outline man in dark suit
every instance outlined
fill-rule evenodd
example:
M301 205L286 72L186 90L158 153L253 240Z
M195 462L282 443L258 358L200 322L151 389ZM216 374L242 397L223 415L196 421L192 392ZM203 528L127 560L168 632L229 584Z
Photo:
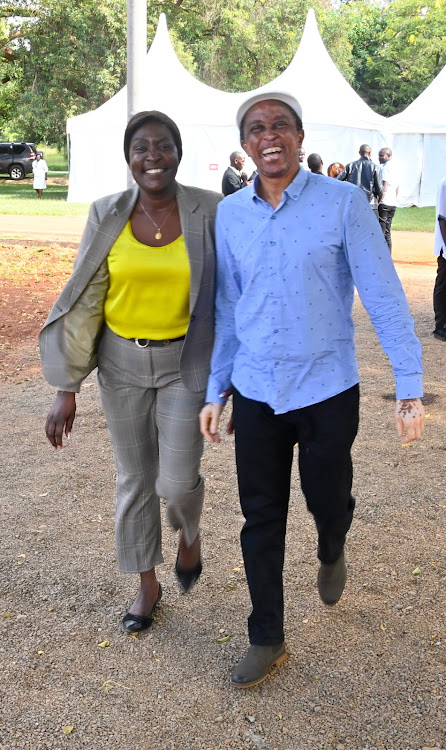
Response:
M245 156L239 151L234 151L230 156L230 165L225 172L222 179L222 192L225 197L236 192L240 189L246 186L248 182L246 173L242 172L245 160Z

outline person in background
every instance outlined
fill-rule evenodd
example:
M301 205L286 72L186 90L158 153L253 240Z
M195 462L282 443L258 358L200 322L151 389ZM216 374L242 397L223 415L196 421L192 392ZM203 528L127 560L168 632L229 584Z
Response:
M134 633L148 628L163 591L156 575L156 566L162 564L160 498L165 498L168 523L179 535L175 572L184 593L190 590L202 572L199 525L204 496L204 483L199 471L203 445L197 416L203 404L212 348L215 262L214 251L214 219L220 194L176 183L176 175L182 155L182 140L177 126L166 114L150 110L132 116L124 133L124 154L136 184L128 190L93 202L72 274L43 327L39 339L44 376L58 391L45 423L46 436L54 450L62 449L64 435L70 437L76 410L76 397L82 382L97 365L99 389L117 469L115 532L118 565L122 572L139 574L139 593L122 620L125 631Z
M305 149L301 147L301 148L298 149L298 159L303 168L305 168L304 164L305 156Z
M240 500L245 522L240 536L252 607L248 622L250 644L246 655L234 668L230 684L244 689L264 681L271 667L288 658L284 640L283 568L293 452L298 443L300 481L309 511L313 514L318 536L319 571L316 585L323 603L333 607L341 598L347 578L344 546L354 513L351 448L359 425L359 374L355 354L352 312L355 285L396 375L396 434L408 441L420 438L424 427L421 351L405 296L385 242L363 192L358 187L320 177L302 169L297 154L304 137L301 105L286 92L268 92L248 98L236 113L242 147L259 171L254 184L219 203L216 225L217 251L216 332L206 402L200 416L202 433L212 442L219 442L219 420L229 389L233 389L235 447Z
M222 180L222 192L224 196L232 194L246 186L248 182L247 175L242 171L245 161L245 156L239 151L234 151L230 156L230 165L224 173Z
M47 183L46 183L48 171L48 167L45 161L40 153L37 153L35 158L32 164L33 176L33 186L40 200L42 198L43 190L47 188Z
M322 159L319 154L313 153L308 156L307 163L309 168L312 173L317 174L323 175L322 167L323 163Z
M374 164L371 159L371 147L366 144L362 144L359 150L360 158L357 160L346 165L345 169L336 178L341 181L346 181L358 186L366 193L370 206L375 214L377 220L379 221L378 204L382 196L382 186L381 171L378 165Z
M391 165L392 157L392 152L390 148L384 147L379 152L379 161L382 166L381 171L381 176L383 187L383 193L382 198L378 206L379 220L382 230L390 251L392 251L391 228L392 223L396 209L397 199L399 187L397 175L393 163Z
M436 217L434 235L434 253L437 257L437 271L433 295L433 301L435 320L435 328L432 334L439 340L446 342L446 176L440 184L437 192L436 209Z
M327 169L327 176L336 178L345 168L343 164L339 162L335 162L331 164L330 164L328 168Z

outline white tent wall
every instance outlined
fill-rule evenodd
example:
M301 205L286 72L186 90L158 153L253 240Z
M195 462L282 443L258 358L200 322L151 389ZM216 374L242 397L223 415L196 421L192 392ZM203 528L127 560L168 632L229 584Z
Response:
M307 127L304 122L305 136L304 145L307 158L310 153L317 152L323 160L323 171L326 172L327 167L332 163L337 161L346 164L359 158L359 147L365 143L371 146L373 159L378 162L378 151L387 144L387 136L382 131L355 128L354 132L345 126L328 125L311 125Z
M419 201L417 205L422 206L426 206L435 205L438 188L441 181L446 175L446 134L437 134L424 134L423 162Z
M421 178L423 167L423 136L420 134L399 134L389 137L387 145L392 149L392 161L399 178L398 207L419 206Z
M220 192L223 174L229 164L229 154L240 148L238 129L235 125L222 127L210 126L184 125L180 127L183 144L183 156L177 175L179 182L193 185ZM248 158L244 169L251 174L255 166Z
M389 137L389 144L393 152L393 159L399 179L398 207L416 206L422 207L435 205L438 186L446 174L446 134L435 133L431 134L399 133Z
M427 88L400 114L388 118L387 125L389 132L393 133L393 143L394 157L400 161L401 169L400 191L398 198L400 206L426 206L435 205L438 186L446 174L446 80L446 65Z
M69 161L70 165L68 202L90 203L99 197L125 189L126 183L127 167L123 152L123 136L127 121L126 112L126 91L123 89L98 109L83 115L71 118L67 122L67 131L69 135Z

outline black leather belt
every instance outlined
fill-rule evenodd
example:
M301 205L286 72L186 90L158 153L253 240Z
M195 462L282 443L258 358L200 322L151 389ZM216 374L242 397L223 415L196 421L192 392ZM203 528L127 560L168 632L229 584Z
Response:
M127 339L134 342L138 348L157 347L162 347L167 346L172 343L178 341L185 339L185 335L178 337L169 339L161 340L155 340L140 338L133 338Z

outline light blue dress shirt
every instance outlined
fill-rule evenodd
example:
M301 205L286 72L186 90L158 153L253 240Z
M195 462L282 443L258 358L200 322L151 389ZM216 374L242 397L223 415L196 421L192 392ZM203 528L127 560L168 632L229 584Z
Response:
M216 335L206 401L225 403L220 394L232 384L246 397L269 404L276 414L283 413L325 400L355 385L360 380L355 355L352 309L355 285L369 314L383 348L390 360L395 375L397 399L422 396L421 345L416 337L406 298L381 229L363 191L355 186L301 170L284 192L280 205L275 210L257 194L258 176L253 184L224 199L218 206L216 226L217 246Z

